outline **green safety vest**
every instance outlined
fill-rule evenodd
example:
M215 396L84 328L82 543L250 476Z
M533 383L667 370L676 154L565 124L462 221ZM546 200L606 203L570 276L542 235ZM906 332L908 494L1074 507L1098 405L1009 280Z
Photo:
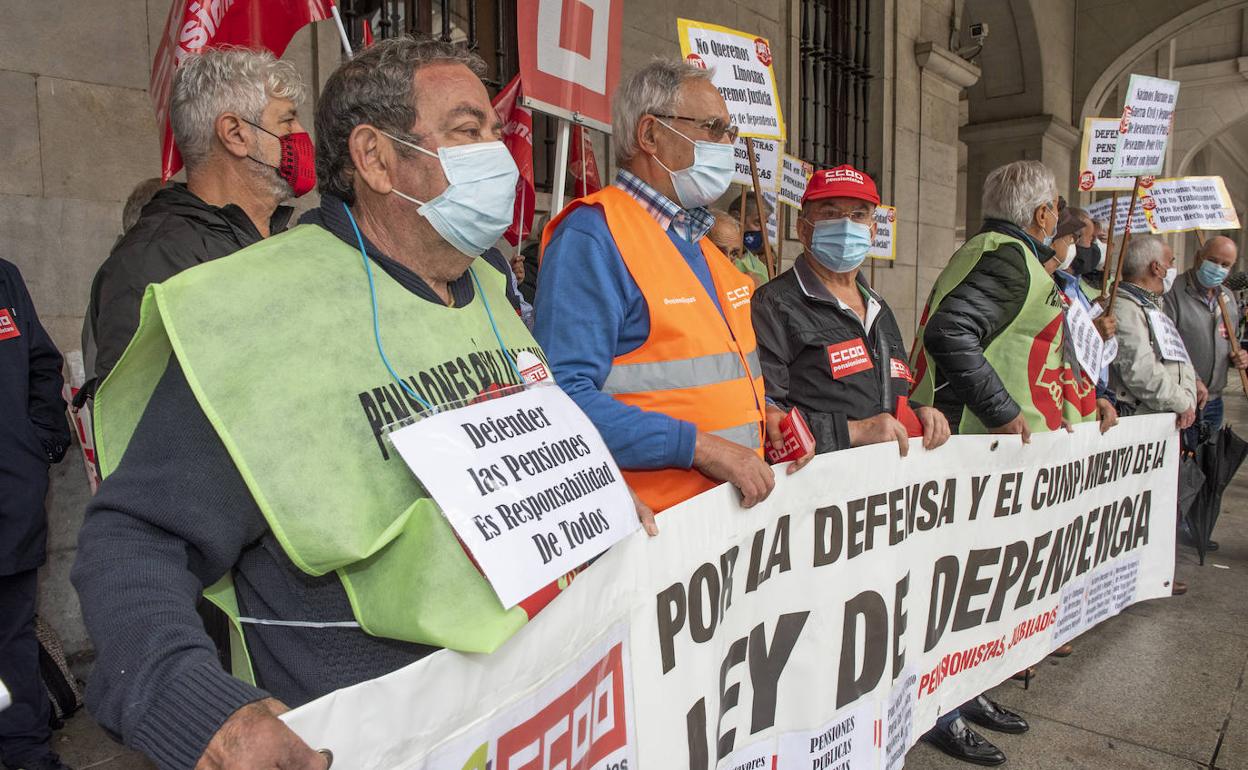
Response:
M176 358L203 412L214 427L286 555L301 571L314 576L337 572L362 630L376 636L473 652L492 652L564 585L551 586L533 602L507 610L464 551L443 514L386 438L386 426L420 414L421 407L403 393L384 368L374 339L369 287L359 252L319 226L302 226L147 288L135 337L95 399L95 432L103 475L116 469L171 355ZM472 399L487 388L518 384L512 363L503 355L486 309L486 300L512 360L524 349L546 359L506 299L503 275L489 266L474 271L482 288L467 307L451 308L421 299L374 267L381 335L391 364L419 395L436 406ZM238 610L229 575L204 593L237 620ZM247 675L246 655L234 673Z
M1063 307L1058 286L1037 260L1030 257L1030 247L1021 240L1002 233L986 232L973 237L957 251L937 280L921 317L912 363L916 382L911 397L922 404L931 405L935 402L936 371L922 344L928 320L948 294L962 282L984 256L1007 244L1015 244L1024 252L1028 275L1027 297L1019 314L987 344L983 354L1018 405L1032 432L1057 430L1064 419L1073 424L1096 419L1095 384L1075 366L1070 365L1064 352L1065 338ZM957 432L965 434L982 434L990 431L969 408L964 410Z

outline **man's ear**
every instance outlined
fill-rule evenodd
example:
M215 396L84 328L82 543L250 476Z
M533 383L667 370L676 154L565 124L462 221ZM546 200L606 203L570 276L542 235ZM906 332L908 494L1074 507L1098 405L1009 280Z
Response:
M348 139L348 148L356 177L375 192L382 195L389 194L392 190L391 171L396 158L394 149L391 143L383 141L380 131L373 126L366 124L360 124L353 129Z
M218 141L231 156L241 159L247 157L250 153L248 133L256 131L236 114L231 112L223 112L214 120L214 132Z
M660 127L655 117L647 114L642 116L638 121L636 129L637 133L637 143L640 150L646 154L651 155L655 155L657 151L657 143L656 132Z

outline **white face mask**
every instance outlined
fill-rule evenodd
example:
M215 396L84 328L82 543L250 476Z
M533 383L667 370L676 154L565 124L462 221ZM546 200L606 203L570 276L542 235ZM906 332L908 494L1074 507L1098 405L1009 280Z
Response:
M1059 267L1062 270L1066 270L1071 266L1077 255L1077 247L1073 242L1068 245L1065 255Z
M662 125L694 145L694 160L688 168L673 171L654 155L655 160L669 173L680 204L687 209L708 206L724 194L730 185L735 171L735 153L733 145L692 139L663 121L657 120Z
M1169 292L1177 276L1177 268L1172 266L1167 271L1163 279L1163 293Z
M1094 269L1098 270L1103 270L1106 262L1106 244L1098 240L1094 240L1093 245L1099 250L1099 258Z

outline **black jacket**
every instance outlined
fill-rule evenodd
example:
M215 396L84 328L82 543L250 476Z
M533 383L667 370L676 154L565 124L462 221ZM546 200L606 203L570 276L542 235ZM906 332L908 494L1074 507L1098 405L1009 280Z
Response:
M70 444L70 435L62 393L61 355L38 320L31 298L16 266L0 258L0 575L13 574L38 567L45 561L47 524L44 501L48 486L48 465L61 460Z
M850 448L848 421L867 419L884 412L895 414L898 397L908 397L910 385L906 348L892 311L859 274L859 288L880 305L868 331L855 313L843 307L801 257L791 269L757 289L752 302L752 318L768 400L786 410L797 406L808 422L816 440L817 453Z
M998 427L1013 420L1022 411L984 355L984 350L1000 332L1014 320L1024 306L1029 288L1028 258L1046 262L1054 253L1052 249L1033 239L1012 223L988 219L979 233L1002 233L1034 245L1035 251L1008 244L986 253L956 287L945 296L924 329L923 342L930 364L935 367L935 406L944 413L955 432L960 423L964 408L969 409L988 427Z
M93 373L100 382L112 370L137 329L141 301L148 284L160 283L191 267L231 253L263 239L245 212L235 204L217 207L208 204L189 191L184 184L173 184L159 190L143 209L137 223L122 236L94 278L84 327L84 339L91 333L97 346ZM293 211L290 207L278 206L270 221L270 233L276 234L285 230Z

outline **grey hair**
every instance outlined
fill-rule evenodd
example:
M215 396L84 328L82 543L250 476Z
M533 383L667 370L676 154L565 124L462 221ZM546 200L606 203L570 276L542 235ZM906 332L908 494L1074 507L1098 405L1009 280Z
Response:
M356 126L367 124L400 137L408 137L418 117L417 104L419 94L414 90L413 77L418 69L436 63L462 63L478 77L484 77L486 67L482 58L461 45L448 43L426 36L381 39L341 65L328 79L319 100L315 118L317 175L320 193L333 195L349 203L354 203L353 175L355 170L350 157L349 138ZM400 153L415 152L399 146Z
M175 72L169 114L173 136L187 169L193 168L211 155L215 134L215 120L224 112L234 112L244 119L257 123L271 98L287 99L298 104L306 98L307 89L293 64L277 59L270 51L233 47L221 47L202 51L183 60Z
M637 155L639 151L636 134L638 123L644 115L657 113L671 114L678 97L679 90L684 83L696 80L711 80L712 71L679 60L655 58L620 84L612 98L613 130L612 142L616 164L621 166Z
M1122 275L1125 280L1137 279L1145 274L1152 263L1161 261L1164 257L1165 241L1160 237L1153 235L1133 235L1127 247L1126 253L1123 259Z
M1053 201L1059 195L1053 173L1042 162L1031 160L1020 160L1003 165L990 172L984 183L981 208L984 217L1008 221L1024 229L1031 224L1036 209Z

